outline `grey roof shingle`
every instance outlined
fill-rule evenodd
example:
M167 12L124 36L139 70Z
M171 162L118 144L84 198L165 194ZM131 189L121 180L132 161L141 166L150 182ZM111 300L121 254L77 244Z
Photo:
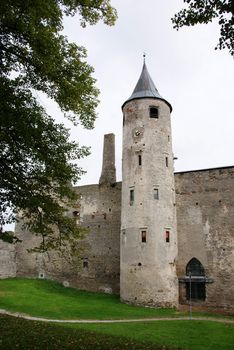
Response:
M126 103L132 100L137 99L148 98L159 99L165 101L168 105L169 106L171 111L172 111L172 107L169 102L164 99L159 93L157 89L154 84L154 83L149 74L146 66L145 62L144 62L142 70L140 77L132 94L124 103L122 107L123 108Z

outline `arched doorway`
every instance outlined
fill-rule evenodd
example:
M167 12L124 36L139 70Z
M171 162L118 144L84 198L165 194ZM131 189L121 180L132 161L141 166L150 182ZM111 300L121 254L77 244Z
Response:
M186 276L189 276L189 280L187 280L186 285L186 299L188 300L192 299L193 300L205 300L206 296L205 283L205 271L203 266L199 260L195 258L192 258L188 263L186 267Z

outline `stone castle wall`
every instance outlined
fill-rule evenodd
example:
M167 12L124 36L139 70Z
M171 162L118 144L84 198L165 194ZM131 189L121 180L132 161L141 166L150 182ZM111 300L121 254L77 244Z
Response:
M214 169L179 173L175 173L178 245L177 274L179 278L184 278L187 262L194 257L200 260L210 281L206 285L206 300L198 303L211 307L229 308L234 305L234 272L234 258L233 254L234 234L234 167ZM120 221L121 183L117 183L115 186L93 185L77 187L76 190L82 195L80 211L81 224L89 230L86 238L79 243L81 248L79 257L72 266L65 260L52 253L44 254L28 253L27 249L35 245L35 239L18 224L16 228L18 234L24 239L23 243L15 246L0 242L0 278L19 276L38 278L39 277L49 278L63 282L67 282L72 286L89 290L119 293L119 264L120 254L119 249ZM185 289L185 283L180 283L180 304L186 304ZM84 267L84 262L88 262L88 267Z
M15 246L12 244L7 243L0 240L0 278L16 277L16 255Z
M199 301L199 305L204 305L217 308L234 308L234 199L234 167L223 168L179 173L175 174L178 240L178 250L177 273L178 277L184 277L187 263L194 257L201 262L205 269L205 275L209 282L205 284L206 292L206 297L205 301ZM180 283L180 303L187 303L185 291L185 283Z
M75 258L68 257L61 257L56 253L50 252L42 254L38 253L28 253L27 250L37 245L37 238L33 237L19 225L16 226L17 234L24 240L23 244L18 244L16 248L17 254L17 276L23 276L35 278L47 278L57 280L67 285L87 290L114 293L119 293L119 260L120 256L119 249L120 217L121 184L117 183L115 186L93 185L77 187L75 189L81 195L80 214L80 222L83 227L87 228L88 233L86 234L85 238L78 242L79 246L79 256ZM72 216L73 209L70 213Z

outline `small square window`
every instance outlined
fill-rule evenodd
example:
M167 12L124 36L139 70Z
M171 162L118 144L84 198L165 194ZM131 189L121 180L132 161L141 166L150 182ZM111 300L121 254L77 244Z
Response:
M83 263L83 267L84 269L88 269L88 265L89 265L87 260L84 260Z
M72 213L74 218L77 225L79 224L80 216L80 212L76 210L77 211L73 211L73 213Z
M144 230L142 231L141 232L141 239L142 243L146 243L146 231Z
M158 107L152 106L151 108L150 106L149 115L150 113L150 118L156 118L157 119L159 115Z

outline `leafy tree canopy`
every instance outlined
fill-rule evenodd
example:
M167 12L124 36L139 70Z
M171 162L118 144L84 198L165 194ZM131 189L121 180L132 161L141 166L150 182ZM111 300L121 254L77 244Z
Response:
M172 19L174 26L177 30L181 27L186 26L191 26L195 25L199 23L204 23L206 24L212 21L213 19L218 18L218 22L220 26L220 36L218 46L214 49L223 49L227 48L233 57L234 53L234 4L233 0L184 0L184 2L188 4L188 7L178 12Z
M74 142L69 141L70 131L50 117L35 97L35 91L43 92L50 98L57 102L62 112L75 124L81 123L85 128L92 128L96 117L95 110L98 103L98 91L95 85L95 80L92 76L93 69L86 61L86 52L85 48L69 42L67 38L62 34L63 24L63 16L72 16L78 13L81 25L94 24L100 20L109 25L113 25L116 18L116 11L110 4L110 0L10 0L1 2L0 19L0 160L1 167L0 188L0 226L16 221L16 215L19 210L25 218L29 229L35 233L42 235L42 250L56 247L71 236L78 237L81 231L73 219L65 215L66 206L76 207L78 198L72 189L70 183L79 180L82 170L73 162L89 153L87 147L80 147ZM0 237L4 240L9 241L9 234L0 231Z

